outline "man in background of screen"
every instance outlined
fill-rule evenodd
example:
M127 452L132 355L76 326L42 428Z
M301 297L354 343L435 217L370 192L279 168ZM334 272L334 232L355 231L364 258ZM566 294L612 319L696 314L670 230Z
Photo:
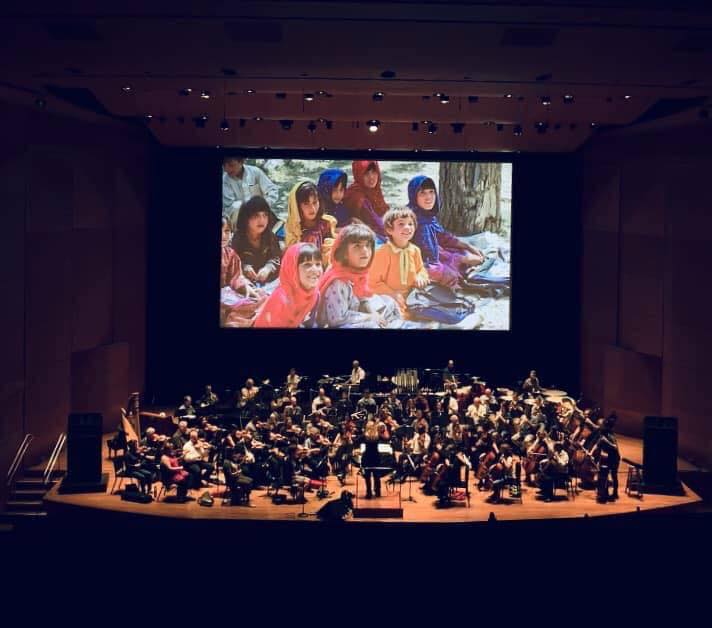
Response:
M273 209L278 197L278 188L259 167L245 164L245 158L239 155L228 155L223 160L222 195L223 215L229 218L234 229L238 211L243 202L247 201L255 196L262 196Z

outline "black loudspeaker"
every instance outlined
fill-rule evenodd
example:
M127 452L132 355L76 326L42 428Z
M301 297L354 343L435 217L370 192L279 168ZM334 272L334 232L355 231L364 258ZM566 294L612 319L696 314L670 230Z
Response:
M644 423L643 473L645 492L652 493L680 493L681 487L677 473L678 428L676 417L666 417L646 416Z
M99 492L106 489L107 474L102 474L102 415L98 413L74 413L69 415L67 435L67 475L60 488L60 492L65 493L88 492Z

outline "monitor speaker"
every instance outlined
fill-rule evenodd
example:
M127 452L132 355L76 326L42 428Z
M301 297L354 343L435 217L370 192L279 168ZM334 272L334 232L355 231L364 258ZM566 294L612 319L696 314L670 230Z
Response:
M102 435L103 419L100 413L73 413L68 416L67 445L67 475L60 488L60 492L65 493L90 492L99 492L105 490L107 478L106 474L102 474Z
M678 427L677 417L646 416L644 422L643 473L645 492L652 493L678 493L681 489L677 471Z

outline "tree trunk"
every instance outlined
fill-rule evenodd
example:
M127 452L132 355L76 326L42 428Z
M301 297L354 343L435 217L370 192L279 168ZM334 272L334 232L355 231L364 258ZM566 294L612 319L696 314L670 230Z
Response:
M440 164L439 173L440 198L441 206L439 218L445 228L460 236L472 235L483 231L502 232L502 218L500 212L501 180L501 163L462 163L444 162Z

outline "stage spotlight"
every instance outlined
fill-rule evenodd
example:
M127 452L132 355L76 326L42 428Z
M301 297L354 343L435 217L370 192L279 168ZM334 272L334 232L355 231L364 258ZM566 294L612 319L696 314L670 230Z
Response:
M597 125L597 123L596 122L592 122L591 121L590 126L592 129L596 127Z
M633 97L630 95L624 95L624 98L625 100L629 100Z
M307 128L310 133L314 133L316 131L317 127L316 123L314 121L310 121L307 126Z
M282 129L286 131L292 130L291 129L293 125L293 120L284 119L279 121Z
M203 99L209 99L211 96L210 92L206 90L202 90L200 96Z
M208 117L208 116L204 114L202 115L194 118L194 123L197 129L198 128L205 128Z
M411 130L414 132L416 132L419 130L419 126L418 122L413 122L411 126Z
M127 93L131 92L132 88L130 85L124 85L122 88L123 93Z
M479 99L479 97L477 96L468 96L468 102L472 104L477 103Z
M454 122L456 123L451 123L451 126L454 134L462 134L465 126L465 124L460 122Z
M534 125L536 129L539 134L545 134L547 130L548 126L548 124L544 122L538 122Z
M220 130L225 132L229 131L230 127L228 120L226 118L221 121L220 126Z
M262 121L263 118L259 116L257 116L253 118L255 119L253 120L260 122L258 121Z
M320 148L321 151L325 151L326 149L327 148L323 146L321 147Z
M566 94L563 96L563 100L564 104L572 104L574 101L574 96L570 94Z
M308 102L310 102L314 100L314 94L312 93L305 93L304 96L304 100Z
M513 134L516 136L521 136L523 133L523 129L521 124L517 124L513 126Z
M184 88L180 90L179 91L179 95L184 96L188 96L192 94L192 88Z
M427 132L432 135L433 134L437 133L438 128L436 123L430 123L428 126Z
M383 101L385 95L383 91L378 91L374 93L372 97L373 101L378 102Z
M381 125L380 121L376 120L369 120L367 123L367 127L370 133L376 133L379 129Z
M149 122L153 117L153 115L151 114L145 114L143 117L146 122Z
M323 90L320 90L316 92L317 97L318 96L326 96L327 94L327 92Z
M551 98L548 96L543 96L541 99L542 105L547 106L551 105Z

